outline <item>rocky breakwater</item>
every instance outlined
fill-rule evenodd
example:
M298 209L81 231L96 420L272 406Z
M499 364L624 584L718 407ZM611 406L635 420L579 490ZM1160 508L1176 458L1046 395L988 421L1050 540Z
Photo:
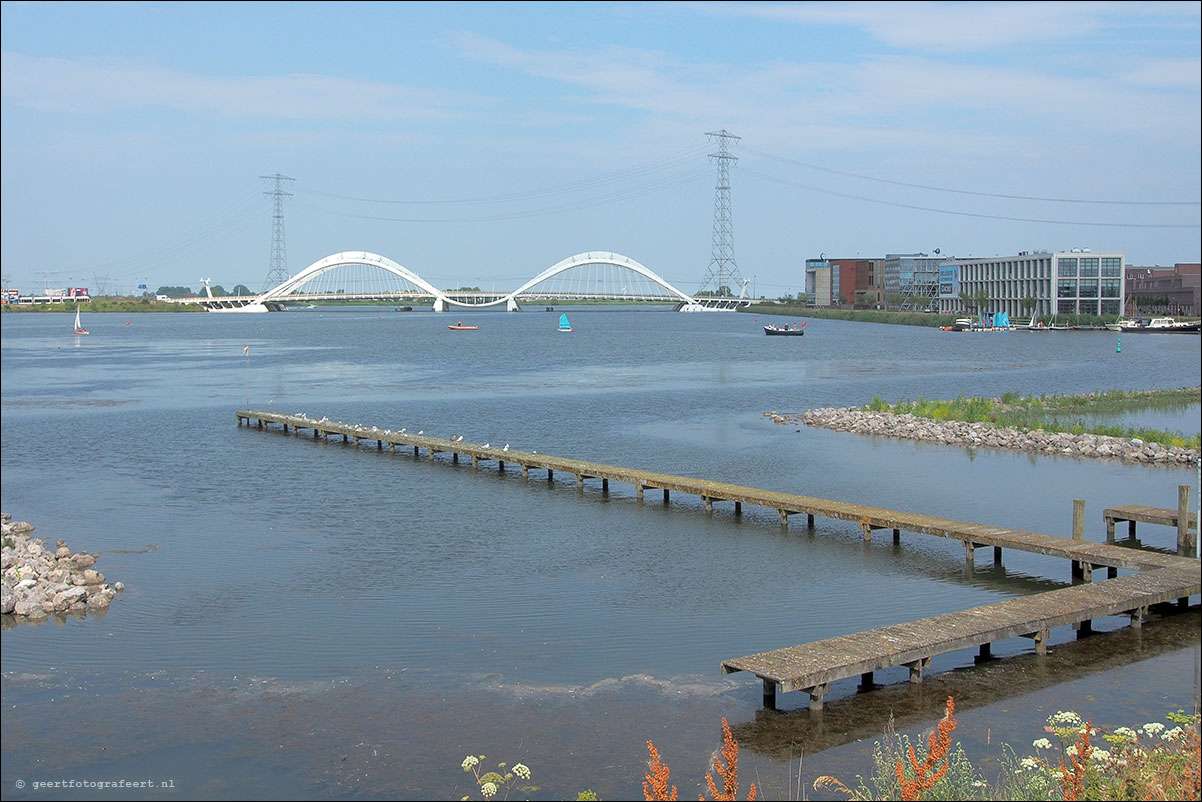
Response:
M1194 466L1199 458L1199 451L1174 446L1166 446L1141 440L1088 434L1077 434L995 427L987 423L941 422L912 415L870 411L852 408L824 408L801 413L766 412L765 416L781 425L804 424L864 435L909 439L962 447L1004 449L1084 459L1116 459L1134 463Z
M0 593L0 613L32 621L59 614L106 611L112 601L123 589L122 582L106 585L104 575L93 569L97 556L84 552L72 553L63 540L59 539L53 549L47 548L42 540L30 536L35 527L25 522L14 522L8 513L0 513L2 589Z

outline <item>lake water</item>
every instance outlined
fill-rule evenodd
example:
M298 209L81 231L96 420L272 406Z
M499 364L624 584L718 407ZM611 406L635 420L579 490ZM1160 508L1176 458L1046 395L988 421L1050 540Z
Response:
M1198 471L936 446L773 424L763 414L911 399L1200 385L1200 338L1186 335L1117 339L1105 331L1039 338L1016 332L971 336L910 327L811 319L802 338L764 338L765 316L577 307L521 312L430 313L359 307L272 314L84 314L91 336L73 337L66 314L4 314L2 334L2 509L37 526L36 536L102 555L96 568L128 589L106 614L3 626L3 784L4 798L131 798L131 789L31 789L34 781L156 780L175 787L132 790L133 798L452 798L474 790L459 764L467 753L531 766L541 799L571 798L588 787L607 799L639 798L648 738L654 740L684 797L700 791L725 716L743 743L742 778L763 783L770 798L788 797L789 743L805 753L804 778L830 773L852 780L891 712L915 734L939 718L948 692L960 701L957 737L983 757L1002 740L1029 745L1048 714L1066 708L1111 725L1135 726L1192 703L1198 692L1199 637L1197 612L1082 640L1055 630L1048 660L1035 661L1029 640L1003 641L993 652L1014 657L973 669L971 652L938 657L921 689L905 686L905 669L877 673L883 689L857 695L855 680L833 685L822 720L809 715L805 693L781 694L777 713L760 710L761 684L748 674L720 675L721 660L970 607L1068 584L1067 563L1010 551L999 568L987 556L966 572L960 543L906 533L865 544L856 524L798 519L783 533L774 511L717 504L711 517L698 498L649 492L640 505L631 486L601 487L484 467L237 427L234 410L251 407L444 436L587 460L1069 536L1074 498L1086 500L1088 540L1104 540L1103 507L1129 503L1175 508L1178 484L1198 489ZM1198 432L1199 408L1124 417L1124 424ZM1142 524L1140 544L1170 550L1176 530ZM574 331L557 333L559 312L567 310ZM1105 618L1095 628L1118 631L1126 622ZM448 331L459 318L479 331Z

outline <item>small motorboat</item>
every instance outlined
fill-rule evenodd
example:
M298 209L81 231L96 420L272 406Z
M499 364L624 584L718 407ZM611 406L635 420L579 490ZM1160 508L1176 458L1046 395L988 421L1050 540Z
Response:
M806 322L802 322L799 327L796 323L791 326L779 326L775 324L769 324L764 326L764 334L771 336L803 336L805 332L805 328Z
M478 326L474 325L464 325L461 321L456 324L448 325L449 330L466 331L473 331L478 330Z

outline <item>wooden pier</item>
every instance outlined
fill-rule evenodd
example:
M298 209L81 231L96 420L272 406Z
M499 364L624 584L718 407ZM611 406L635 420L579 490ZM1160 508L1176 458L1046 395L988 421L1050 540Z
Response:
M994 563L1000 563L1005 548L1071 560L1071 581L1085 583L961 612L722 662L722 672L749 671L763 679L765 705L774 705L776 690L810 690L812 708L818 709L829 682L894 666L910 665L912 681L936 654L976 646L986 655L990 643L1018 635L1032 635L1041 654L1050 628L1070 623L1087 632L1093 618L1129 612L1137 623L1151 604L1176 599L1180 605L1199 592L1199 562L1191 558L1084 541L1084 501L1074 502L1073 537L1068 538L654 472L466 442L457 436L446 438L265 411L243 410L236 412L238 425L279 426L284 433L312 432L314 439L342 438L342 442L375 444L377 450L413 449L413 457L449 454L453 463L469 456L474 469L482 462L496 462L502 472L508 463L518 466L525 479L531 470L546 471L548 481L558 472L573 475L581 493L587 479L599 480L605 492L611 480L633 485L640 502L647 490L660 490L666 504L673 492L698 496L711 513L716 502L732 503L736 515L745 503L777 511L782 529L788 526L790 516L804 514L811 528L816 517L857 522L867 542L874 531L890 530L896 544L902 530L963 541L967 565L973 565L977 548L992 547ZM1107 567L1107 581L1091 584L1093 567ZM1119 568L1142 573L1117 578ZM1108 521L1111 542L1114 525Z
M1191 556L1196 555L1198 530L1197 514L1189 510L1189 485L1180 485L1178 489L1178 509L1160 508L1142 505L1128 505L1104 509L1103 516L1106 526L1106 539L1109 544L1115 542L1115 523L1124 521L1128 522L1128 534L1130 538L1135 538L1137 522L1146 522L1177 528L1177 543L1178 555Z
M762 679L764 706L774 709L777 692L800 690L809 692L811 709L820 710L830 682L860 676L862 685L871 687L873 672L896 666L908 666L912 683L918 683L933 656L978 646L980 659L989 657L991 644L1009 638L1023 636L1033 638L1037 654L1045 654L1050 630L1056 626L1077 625L1079 633L1089 632L1091 619L1112 615L1129 614L1133 626L1140 626L1150 606L1202 592L1202 581L1196 566L1158 570L1064 588L965 610L724 661L722 673L747 671Z

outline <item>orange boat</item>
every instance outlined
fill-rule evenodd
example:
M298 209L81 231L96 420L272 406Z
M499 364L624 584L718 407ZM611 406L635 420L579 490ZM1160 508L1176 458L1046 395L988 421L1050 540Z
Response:
M473 331L478 330L478 326L472 325L464 325L461 321L456 324L447 326L451 330Z

